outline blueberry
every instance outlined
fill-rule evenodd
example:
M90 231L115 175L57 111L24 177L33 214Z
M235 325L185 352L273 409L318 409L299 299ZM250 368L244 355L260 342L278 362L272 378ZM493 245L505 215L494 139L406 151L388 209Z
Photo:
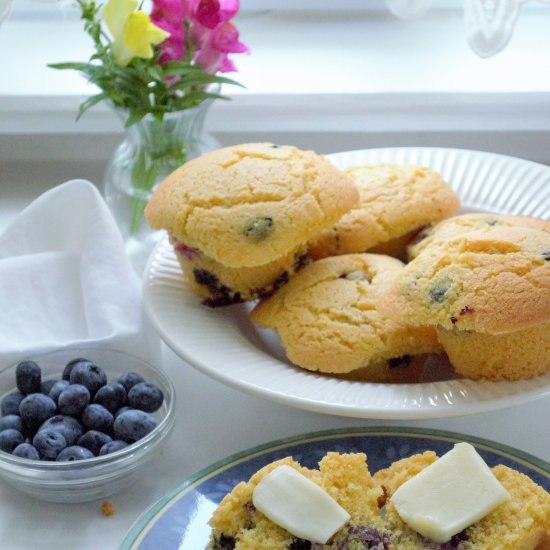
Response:
M131 407L142 410L146 412L153 412L157 410L161 407L164 398L163 393L160 388L153 384L142 382L132 387L128 394L128 403Z
M16 391L7 395L2 399L1 406L1 415L7 415L14 414L19 415L19 406L24 397L24 395L18 391Z
M56 404L51 398L40 393L33 393L26 396L21 402L19 408L19 412L23 421L28 429L33 432L46 420L51 417L56 413Z
M130 372L121 376L117 381L124 386L126 392L129 392L131 388L135 385L139 383L144 382L144 380L142 376L135 372Z
M16 386L21 393L26 394L36 393L41 391L41 368L33 361L23 361L18 364L16 368Z
M7 415L0 418L0 431L7 429L14 429L18 431L24 435L26 430L23 421L19 415Z
M58 408L60 413L73 416L79 416L87 405L90 403L90 393L86 387L80 384L70 384L67 388L62 391L58 399Z
M114 419L113 415L103 406L98 404L89 404L84 410L82 416L82 424L90 430L97 430L106 433L110 433L112 430Z
M128 410L134 410L132 407L128 406L124 406L122 407L114 413L114 417L116 421L116 419L119 415Z
M107 383L107 378L103 369L99 366L87 360L83 360L74 364L70 374L69 380L71 384L80 384L85 386L89 391L91 396L93 397L99 388Z
M75 461L87 459L95 457L92 452L84 447L73 445L62 450L57 456L56 461L60 462L69 461Z
M443 303L446 299L446 295L449 289L450 288L441 285L437 285L431 288L429 292L429 296L431 301L437 303Z
M302 539L294 539L293 541L288 548L288 550L310 550L312 549L312 545L311 541L306 540ZM226 548L228 546L223 546L223 545L225 541L220 540L220 544L222 548ZM230 547L234 549L234 546Z
M72 370L77 363L83 362L87 362L91 363L92 362L84 358L76 358L71 360L66 364L62 373L62 380L64 380L69 381L70 377L70 374Z
M222 534L215 540L215 544L214 548L221 550L232 550L235 548L236 542L235 538ZM289 546L289 550L292 548L293 543ZM311 547L311 542L310 545Z
M125 404L127 397L127 393L125 388L121 383L115 382L104 385L98 390L94 398L94 403L102 405L113 414Z
M135 442L142 438L152 431L158 424L157 420L149 414L140 410L129 410L117 416L113 428L115 438L131 443Z
M49 396L49 394L52 388L57 382L55 379L49 379L51 380L42 381L41 386L40 393L42 393Z
M39 454L35 447L31 444L27 443L20 443L12 452L13 455L23 458L35 460L39 460L40 458Z
M46 460L55 460L61 451L66 448L67 444L66 440L60 431L53 428L49 428L37 432L32 441L33 445L39 453L41 459Z
M410 355L402 355L402 356L391 358L388 361L388 367L390 368L405 367L409 366L412 362L414 358Z
M49 397L57 403L58 401L59 396L69 385L69 381L67 380L61 380L56 382L50 390L49 394Z
M272 217L267 216L265 217L253 217L246 221L243 227L243 232L246 237L254 241L261 241L267 238L274 230L274 221Z
M99 456L101 456L115 452L124 448L128 446L128 443L121 440L112 440L101 447L99 452Z
M381 532L376 528L366 525L358 525L356 526L350 525L347 527L348 533L348 537L349 543L359 543L361 548L374 548L388 550L391 546L391 539L389 534L385 532Z
M54 429L60 432L64 437L68 446L74 445L78 439L83 433L83 429L79 421L71 416L61 415L56 415L48 419L40 426L38 432L47 429Z
M80 437L77 442L77 445L84 447L91 451L95 456L98 456L101 448L108 443L112 442L112 438L108 435L102 432L95 430L89 430Z
M14 449L19 445L24 442L24 438L22 434L18 431L14 429L6 429L0 432L0 450L11 454Z
M448 299L448 295L452 287L453 283L448 277L440 277L433 285L430 289L428 293L430 301L436 303L443 303Z

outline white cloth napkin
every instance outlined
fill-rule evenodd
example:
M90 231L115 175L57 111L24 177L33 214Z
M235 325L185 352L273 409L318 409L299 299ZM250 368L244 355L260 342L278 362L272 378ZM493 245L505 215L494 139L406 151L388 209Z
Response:
M71 346L94 347L106 347L130 352L152 362L157 361L160 355L160 339L144 314L141 282L125 253L123 241L115 221L102 197L94 185L84 180L73 180L60 185L46 192L24 209L0 235L0 363L4 365L44 352Z

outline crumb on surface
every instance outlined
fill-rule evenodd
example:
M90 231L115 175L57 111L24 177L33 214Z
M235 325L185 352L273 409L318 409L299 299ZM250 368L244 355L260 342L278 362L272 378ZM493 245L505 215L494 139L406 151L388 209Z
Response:
M116 511L116 509L113 504L109 501L103 501L100 507L102 515L106 517L112 516Z

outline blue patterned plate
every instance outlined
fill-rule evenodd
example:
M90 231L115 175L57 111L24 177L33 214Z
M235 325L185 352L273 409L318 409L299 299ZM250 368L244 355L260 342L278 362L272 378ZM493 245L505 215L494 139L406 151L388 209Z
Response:
M315 468L322 457L329 451L346 452L366 452L368 459L369 468L372 473L388 466L396 460L429 450L433 450L440 455L449 450L456 442L464 441L471 442L489 465L504 464L529 476L538 484L550 492L550 464L516 449L483 439L450 432L412 428L374 427L320 432L278 441L242 452L210 466L190 477L169 492L142 515L131 528L121 546L121 550L201 550L207 547L210 531L207 522L219 502L239 481L246 480L255 472L268 463L290 455L304 466Z

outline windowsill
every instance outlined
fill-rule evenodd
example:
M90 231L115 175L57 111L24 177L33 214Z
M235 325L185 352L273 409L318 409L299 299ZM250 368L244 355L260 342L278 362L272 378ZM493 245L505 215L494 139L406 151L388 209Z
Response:
M546 52L550 51L550 8L544 7L522 13L509 46L494 58L480 59L469 48L463 31L462 12L432 10L420 20L403 22L381 12L368 14L296 12L241 14L237 22L243 40L252 47L250 56L233 56L240 72L232 75L247 88L227 87L224 91L233 101L216 101L208 120L209 130L230 140L296 134L296 142L308 135L318 135L323 148L328 148L329 136L348 136L336 150L355 144L349 136L362 137L359 146L401 144L406 139L413 145L431 138L431 144L458 146L461 142L440 140L442 136L461 135L465 144L480 145L470 137L482 135L484 141L499 133L503 148L498 143L491 149L504 152L511 136L518 140L530 159L550 161L548 137L550 130L550 72L543 69L547 66ZM80 75L70 71L56 71L46 66L50 62L87 59L92 51L79 19L59 20L8 19L0 29L0 52L11 52L0 56L0 136L11 136L119 134L120 124L105 105L96 106L76 124L75 117L80 102L95 91ZM402 137L400 144L394 142L397 135Z

